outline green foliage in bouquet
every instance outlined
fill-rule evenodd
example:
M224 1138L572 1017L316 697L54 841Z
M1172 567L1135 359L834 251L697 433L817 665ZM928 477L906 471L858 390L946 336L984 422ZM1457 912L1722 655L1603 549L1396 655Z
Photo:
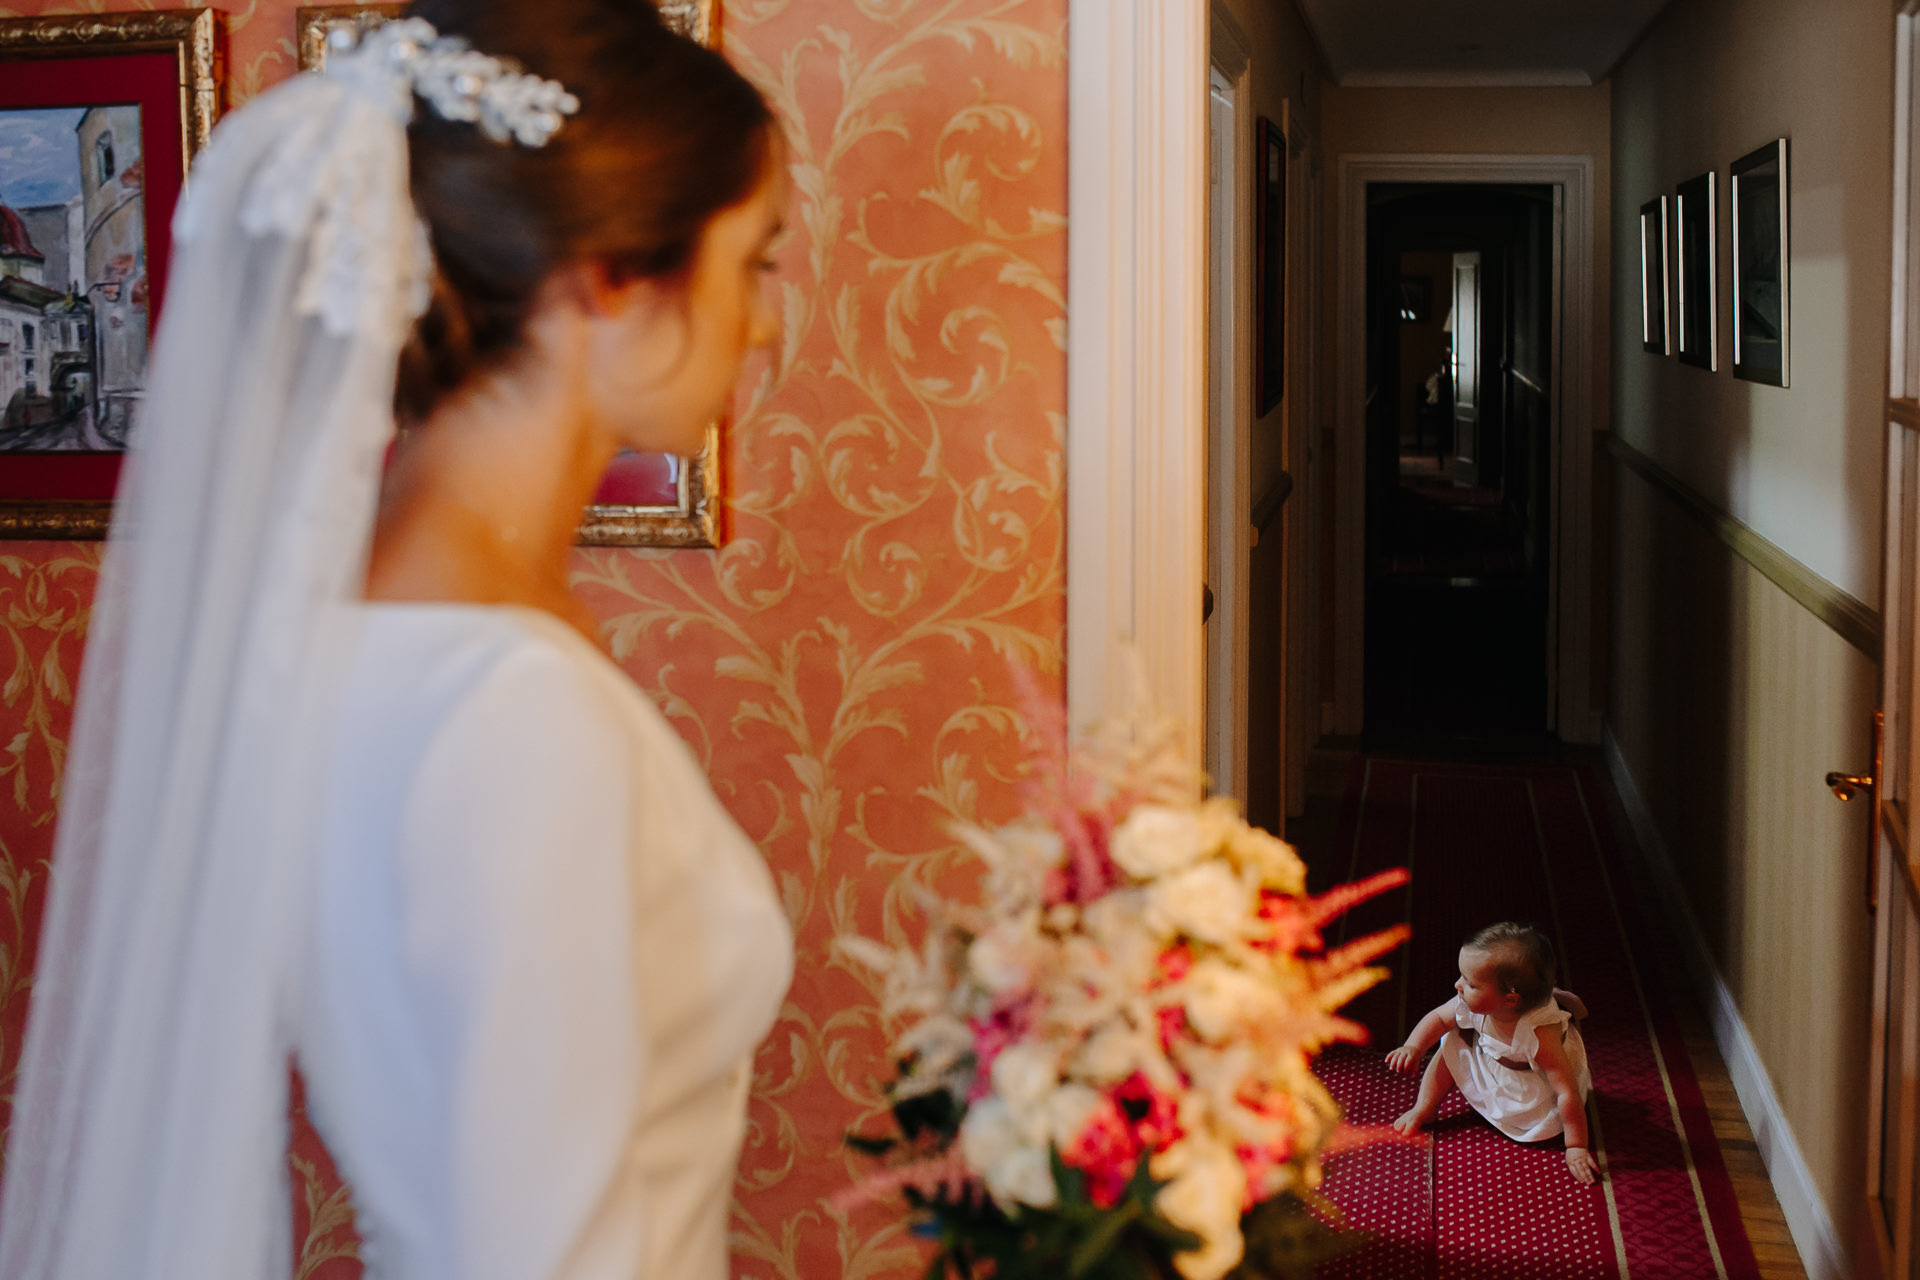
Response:
M1171 1223L1155 1211L1154 1199L1165 1184L1155 1181L1143 1160L1118 1203L1098 1207L1089 1196L1083 1172L1066 1166L1054 1152L1051 1163L1058 1194L1057 1204L1048 1210L1021 1205L1008 1214L986 1196L928 1196L910 1190L906 1197L921 1218L915 1230L935 1241L936 1251L925 1280L938 1280L950 1273L963 1278L988 1273L998 1280L1158 1280L1175 1275L1173 1255L1200 1246L1200 1237Z
M1179 1275L1173 1255L1199 1247L1202 1238L1159 1215L1154 1202L1166 1183L1153 1177L1147 1160L1140 1161L1118 1202L1102 1207L1090 1197L1085 1171L1065 1165L1055 1149L1048 1154L1058 1197L1054 1208L1018 1207L1010 1214L976 1190L901 1188L915 1220L913 1231L936 1245L923 1280L991 1276L998 1280L1172 1280ZM1246 1255L1227 1280L1312 1280L1319 1265L1360 1249L1372 1236L1346 1227L1339 1209L1317 1193L1286 1193L1258 1203L1241 1218ZM965 1108L951 1093L943 1091L895 1099L891 1109L900 1137L848 1134L846 1145L868 1156L885 1157L907 1150L946 1147L957 1136Z

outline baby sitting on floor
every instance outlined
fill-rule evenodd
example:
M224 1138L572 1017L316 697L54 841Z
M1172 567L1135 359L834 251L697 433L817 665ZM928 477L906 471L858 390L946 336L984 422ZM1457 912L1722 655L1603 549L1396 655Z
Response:
M1397 1129L1409 1135L1434 1120L1448 1090L1457 1086L1471 1106L1505 1135L1521 1142L1541 1141L1565 1134L1567 1167L1580 1183L1592 1184L1598 1169L1589 1151L1585 1102L1592 1088L1583 1041L1574 1020L1586 1018L1587 1008L1574 994L1556 988L1552 945L1541 931L1524 924L1499 923L1480 930L1459 951L1456 997L1425 1015L1405 1044L1386 1055L1390 1070L1413 1074L1429 1048L1440 1045L1423 1077L1415 1105L1394 1121Z

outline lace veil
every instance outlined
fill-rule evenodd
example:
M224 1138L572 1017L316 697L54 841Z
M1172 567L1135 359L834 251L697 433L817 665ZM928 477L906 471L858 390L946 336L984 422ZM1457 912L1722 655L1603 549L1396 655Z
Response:
M406 131L417 89L450 116L423 76L481 125L557 127L565 90L476 56L411 20L393 25L233 114L196 165L174 223L175 264L92 620L0 1206L0 1275L10 1280L279 1280L289 1274L285 1164L288 1004L305 944L317 783L331 732L329 709L351 636L384 451L393 433L392 399L399 346L425 301L432 259L410 199Z

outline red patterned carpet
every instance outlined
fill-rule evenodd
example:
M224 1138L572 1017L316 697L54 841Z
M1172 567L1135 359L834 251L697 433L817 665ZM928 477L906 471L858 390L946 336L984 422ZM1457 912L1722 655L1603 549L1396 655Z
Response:
M1326 872L1347 880L1396 864L1412 869L1409 891L1355 910L1346 930L1355 934L1405 920L1415 933L1394 978L1355 1002L1353 1013L1374 1031L1373 1048L1326 1054L1320 1072L1358 1123L1388 1123L1413 1103L1417 1080L1387 1073L1381 1058L1426 1011L1450 997L1460 940L1482 925L1504 919L1527 919L1549 930L1560 952L1561 985L1581 995L1592 1013L1584 1028L1595 1092L1593 1145L1606 1170L1600 1185L1581 1187L1567 1174L1560 1142L1529 1146L1507 1140L1452 1095L1427 1147L1367 1148L1330 1161L1325 1189L1354 1225L1375 1235L1366 1249L1321 1269L1326 1280L1465 1280L1754 1280L1759 1271L1671 1009L1665 997L1595 781L1577 768L1433 764L1364 757L1356 761L1342 815L1338 856Z

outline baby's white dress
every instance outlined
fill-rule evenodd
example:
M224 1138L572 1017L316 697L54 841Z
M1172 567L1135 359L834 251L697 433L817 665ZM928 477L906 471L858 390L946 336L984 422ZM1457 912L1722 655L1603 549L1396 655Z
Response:
M727 1272L726 1229L755 1046L771 1028L791 978L792 937L761 855L720 806L690 752L651 703L584 638L551 616L508 606L370 604L346 693L326 805L310 958L295 1035L312 1118L353 1190L369 1280L720 1280Z
M1520 1071L1498 1060L1533 1063L1538 1050L1537 1027L1559 1024L1567 1063L1583 1104L1592 1087L1583 1040L1572 1019L1551 997L1544 1004L1522 1014L1510 1040L1503 1040L1493 1031L1491 1018L1469 1012L1458 996L1442 1008L1458 1028L1444 1034L1439 1049L1459 1089L1476 1111L1507 1136L1526 1143L1558 1137L1563 1128L1553 1087L1536 1065Z

